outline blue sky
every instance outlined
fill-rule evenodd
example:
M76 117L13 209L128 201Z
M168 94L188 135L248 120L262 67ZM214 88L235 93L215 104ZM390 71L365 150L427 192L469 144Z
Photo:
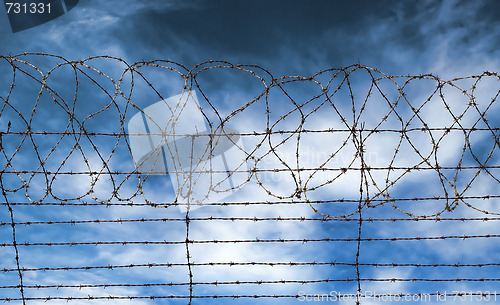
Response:
M0 56L40 51L73 60L102 55L121 58L128 64L140 61L169 60L161 64L184 72L208 60L224 60L234 64L261 65L275 77L298 75L308 77L320 71L359 63L389 75L433 74L445 80L499 70L498 2L490 1L347 1L193 1L81 0L77 7L59 18L22 32L12 33L6 13L0 13ZM56 105L46 93L37 100L40 84L18 70L15 87L8 101L26 118L32 117L32 130L61 132L82 126L93 132L120 132L120 116L126 120L161 99L136 73L132 90L130 73L124 73L121 92L132 92L129 101L117 94L116 83L90 69L81 69L98 81L99 87L82 73L78 73L78 100L73 101L76 85L74 70L64 65L50 73L48 83L69 105ZM499 262L500 254L496 238L438 240L361 242L360 263L478 264ZM76 246L72 247L20 246L20 264L24 268L115 265L186 262L185 247L181 245ZM192 262L354 262L356 250L355 242L265 243L259 243L191 245ZM161 222L16 226L17 242L130 241L183 241L186 229L183 221ZM338 238L357 238L358 223L331 221L191 221L190 238L204 240ZM78 149L71 153L76 138L63 137L56 150L52 151L60 136L33 136L47 169L65 171L103 170L103 158L111 171L131 172L135 168L126 141L99 137L78 141L87 159L83 159ZM24 285L189 282L186 266L60 271L25 271ZM192 267L195 282L262 280L308 280L357 278L353 266L248 266ZM186 217L178 208L53 206L14 206L15 222L107 219L180 218ZM228 68L203 70L198 66L200 87L223 118L263 93L262 83L250 73ZM428 221L364 222L361 236L367 238L499 234L496 221L478 222ZM454 123L446 104L457 114L465 110L470 100L456 88L444 85L445 102L432 92L437 87L434 80L414 80L403 87L408 99L417 106L433 96L421 109L420 118L432 127L447 127ZM277 294L355 292L355 282L322 284L196 285L194 295ZM499 266L481 267L385 267L361 266L361 278L497 278ZM413 171L398 178L403 172L372 171L373 184L384 187L387 177L398 182L389 190L393 197L431 197L454 191L450 185L441 186L434 171ZM90 195L92 180L87 175L59 176L50 183L55 197L77 203L105 201L113 197L113 183L104 174L98 177ZM322 218L304 203L254 206L206 206L192 212L190 217L295 217ZM498 282L395 282L362 282L361 290L379 293L409 293L445 291L495 291ZM109 295L134 296L188 294L188 286L142 288L136 287L25 289L26 297ZM441 166L456 167L464 144L463 132L435 132L431 135L439 141L440 150L433 154L430 135L422 132L408 135L419 150L438 159ZM498 102L489 104L499 90L497 77L485 77L477 84L475 94L479 111L469 108L460 121L464 127L485 127L478 113L487 110L490 126L498 127ZM339 113L353 122L348 89L345 84L334 96L338 113L327 103L309 116L303 128L315 130L344 128ZM348 133L301 135L301 165L317 167L348 137ZM18 190L7 194L10 202L59 200L46 195L47 181L43 175L19 175L30 180L28 189L15 174L2 174L4 187ZM4 135L1 168L14 153L9 170L36 170L39 163L31 142L17 135ZM299 111L276 85L268 93L270 122L276 122L274 130L296 129L300 122ZM307 194L311 200L359 199L359 172L353 171ZM370 167L386 167L391 161L400 136L389 133L374 133L365 142ZM454 183L467 196L498 195L498 168L490 173L481 172L467 189L474 172L462 170ZM143 67L137 68L164 98L182 93L184 82L177 72L163 68ZM251 106L227 121L230 126L241 132L265 132L266 116L265 98L258 98ZM495 139L489 132L479 131L470 135L471 150L482 160L493 150L489 165L499 165L497 130ZM167 176L154 176L144 182L144 197L153 202L169 202L176 196ZM368 128L374 128L391 109L375 91L357 117ZM259 177L270 191L284 197L294 193L295 185L291 176L285 172ZM400 118L391 113L379 128L423 127L402 99L397 108ZM268 195L254 178L227 201L280 201ZM282 85L296 101L305 102L322 91L315 83L293 81ZM116 174L114 183L122 183L117 196L136 203L145 203L143 196L137 196L137 178ZM127 65L114 59L96 58L86 63L118 81ZM356 96L356 107L361 107L372 79L362 68L349 76ZM442 202L409 202L399 206L404 212L430 215L445 208ZM422 160L405 141L393 163L401 167L417 165ZM9 120L13 131L26 131L26 124L7 106L0 117L0 131L6 131ZM383 218L408 217L388 204L363 211L363 217ZM326 166L345 167L354 159L355 148L351 140ZM12 66L2 59L0 94L2 108L12 81ZM0 243L12 243L9 211L5 205L0 211ZM37 56L20 56L46 73L63 60ZM294 136L276 150L288 165L296 162ZM336 215L354 213L357 207L347 203L318 207L320 212ZM258 169L283 168L273 154L265 157L267 141L254 155L263 157ZM488 216L461 203L452 213L443 213L442 217L483 217ZM244 299L217 302L247 304L253 303L274 304L303 303L298 300ZM13 247L1 247L0 268L15 269ZM498 199L467 201L474 207L498 213ZM385 79L378 83L392 104L399 96L393 82ZM207 117L217 125L220 121L198 90L198 100ZM124 304L187 304L186 300L133 300ZM0 273L0 285L19 285L17 272ZM333 177L319 172L307 182L307 187L320 186ZM0 298L20 298L19 289L0 289ZM254 149L262 137L244 136L245 149ZM40 81L41 74L20 61L18 65ZM325 99L319 97L301 108L310 112ZM326 71L315 78L325 85L334 73ZM470 93L473 82L465 80L455 83ZM68 111L75 114L81 125L69 125ZM269 84L270 75L259 69L251 68ZM468 151L463 165L477 165ZM452 182L456 172L446 169L442 174ZM332 94L342 77L336 77L329 88ZM269 140L276 144L285 138L275 134ZM209 304L214 300L196 299L193 304ZM371 196L378 191L376 186L369 186ZM361 304L382 304L366 300ZM291 111L284 121L279 117ZM402 87L404 79L395 82Z

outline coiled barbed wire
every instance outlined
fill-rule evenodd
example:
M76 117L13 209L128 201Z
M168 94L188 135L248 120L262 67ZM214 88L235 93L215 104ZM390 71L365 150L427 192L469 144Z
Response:
M22 183L18 188L4 189L8 193L24 189L28 200L34 204L42 203L44 199L51 198L62 203L78 200L91 195L96 202L106 204L115 201L129 201L137 195L143 195L142 187L146 179L138 179L138 172L120 172L112 169L109 164L121 141L127 142L126 119L130 112L143 112L133 97L135 82L144 81L160 100L165 98L141 70L151 67L176 73L184 82L184 90L196 89L216 115L217 120L210 121L204 112L213 133L230 124L231 120L257 103L265 103L266 125L264 129L238 134L249 137L261 137L257 144L244 150L246 157L253 165L248 169L238 166L234 172L246 171L250 174L245 184L252 179L271 196L280 200L303 198L306 202L314 192L339 180L347 173L354 171L364 171L372 191L360 208L390 203L397 210L414 217L435 217L452 210L461 204L487 214L498 215L498 211L477 207L465 198L480 174L485 174L498 184L496 170L498 166L495 154L499 145L498 135L499 127L487 117L488 112L495 104L500 91L496 87L492 99L479 105L474 94L479 83L488 77L498 80L499 74L490 72L445 81L433 75L415 75L389 76L376 69L356 64L342 68L323 70L310 77L290 76L276 78L268 71L256 65L237 65L221 61L208 61L189 69L172 61L158 60L128 64L121 59L108 56L91 57L84 60L70 61L55 55L25 53L14 56L4 56L0 58L11 66L12 83L8 92L2 95L2 114L7 110L18 115L23 124L15 131L3 127L2 138L21 137L20 143L11 154L2 149L6 164L2 170L3 174L15 174ZM198 80L203 73L214 69L242 71L258 80L262 87L260 94L240 107L230 108L225 117L219 113L217 104L208 97ZM417 215L400 207L397 203L399 198L392 196L391 192L406 175L417 170L433 172L443 188L438 196L446 200L443 209L431 214ZM313 167L301 167L300 140L305 134L330 134L341 133L345 138L344 142L334 144L321 164ZM386 133L398 134L397 147L386 166L359 165L360 149L373 138ZM43 94L49 94L52 102L66 112L68 121L65 130L48 132L33 124L39 107L39 101ZM78 99L80 78L93 82L109 101L103 108L79 120L74 112ZM77 197L63 198L53 192L54 181L65 175L88 175L91 179L86 192ZM39 92L31 112L21 111L19 102L12 97L19 74L29 77L39 85ZM72 100L65 99L49 85L51 77L60 69L68 67L74 71L75 92ZM452 132L460 132L463 143L461 151L453 152L459 157L455 165L442 166L439 158L441 144ZM93 117L112 111L117 111L119 132L106 133L87 131ZM338 114L331 121L341 122L344 127L313 130L304 127L309 117L328 108ZM424 107L437 107L437 101L447 110L452 122L446 126L431 126L421 117ZM435 82L435 90L423 101L412 102L404 91L412 82L427 80ZM30 141L39 164L34 171L15 167L12 161ZM287 194L273 191L265 173L286 173L295 185L294 190ZM286 86L294 83L308 83L318 87L318 95L297 100L287 93ZM272 89L279 89L294 107L282 114L271 113L269 94ZM354 143L355 148L350 160L339 166L331 166L331 161L340 155L358 133L363 133L363 143ZM355 98L349 76L362 71L369 85L365 96ZM115 79L91 64L99 60L114 62L125 67L119 79ZM58 156L59 166L56 170L47 169L46 164L63 142L69 138L73 141L71 150L64 156ZM59 135L59 140L45 156L39 152L35 135ZM374 103L389 110L383 114L370 113L371 118L378 117L372 128L364 128L362 118L369 103ZM104 175L114 185L110 198L101 199L94 196L96 183ZM28 191L36 175L45 176L45 194L39 200L32 199ZM446 99L443 91L453 89L463 95L468 102L459 112L454 111L455 106ZM403 145L409 145L419 159L409 166L396 166ZM88 170L76 172L63 170L69 158L79 152ZM26 59L33 57L57 59L59 63L45 73ZM81 144L84 140L89 142L102 163L100 170L94 170ZM100 136L117 141L107 158L102 154L93 139ZM489 132L481 145L490 144L487 153L478 151L471 144L470 136L475 132ZM412 132L427 135L433 147L424 153L412 140ZM130 197L122 197L120 193L124 183L134 179L138 180L136 190ZM281 147L293 142L295 157L292 163L281 155ZM280 124L293 115L298 115L298 125L288 130L279 129ZM270 155L278 161L280 168L266 168L260 164ZM113 91L104 88L92 77L91 72L112 83ZM315 211L326 217L350 217L358 210L337 216L311 206ZM397 95L391 98L385 94L381 84L390 82ZM343 114L342 104L352 104L352 120ZM350 102L335 98L341 90L347 90ZM386 128L383 123L391 118L397 122L397 128ZM376 171L386 172L385 182L373 177ZM412 111L408 114L400 114L397 109L402 104ZM456 84L462 81L472 82L471 88L463 89ZM462 171L474 172L465 183ZM280 141L274 142L273 134L284 136ZM192 173L203 173L208 170L193 168ZM464 164L466 158L472 158L473 164ZM313 182L322 173L322 180ZM214 135L199 133L200 137ZM369 98L377 93L378 98ZM151 205L156 204L144 198ZM214 174L217 170L209 169Z

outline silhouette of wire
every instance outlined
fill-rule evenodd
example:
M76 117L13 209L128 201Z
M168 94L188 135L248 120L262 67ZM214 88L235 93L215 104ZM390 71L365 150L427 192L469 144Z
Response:
M377 69L358 64L322 70L311 76L275 76L265 68L255 65L237 65L224 61L208 61L189 68L170 60L154 60L129 63L118 57L100 56L77 60L41 53L0 56L0 68L7 67L8 89L0 88L0 186L9 217L0 221L0 229L10 227L12 239L1 241L0 248L13 249L15 267L0 266L5 275L16 273L20 284L2 284L0 299L5 302L54 301L140 300L179 299L195 305L198 299L258 299L301 298L299 294L247 293L211 293L203 286L262 285L307 285L339 282L356 284L355 293L342 293L360 305L365 299L363 283L382 282L499 282L490 275L438 277L390 277L371 278L363 275L365 268L474 268L492 270L500 265L495 262L445 263L380 261L367 263L364 247L371 244L455 240L480 240L488 242L500 236L492 233L448 233L420 236L418 232L408 237L400 234L372 238L366 225L433 223L485 223L499 220L500 211L494 209L500 195L483 186L500 184L498 156L500 129L496 114L500 89L489 87L488 99L477 92L483 83L500 80L500 74L491 72L445 80L431 74L413 75L388 75ZM106 265L97 262L57 267L44 262L41 266L22 266L19 249L36 248L43 253L48 249L92 246L184 246L186 262L117 263ZM350 261L280 261L198 262L192 258L194 245L277 245L311 243L356 243L355 254ZM150 224L156 223L185 223L185 238L168 240L144 238L136 240L110 236L107 240L40 240L19 242L19 228L101 225ZM206 222L342 224L352 223L356 228L352 237L334 236L251 238L202 239L193 237L193 225ZM189 280L174 282L149 282L89 283L34 283L26 280L25 273L114 270L184 267ZM204 281L195 276L200 267L322 267L325 275L335 266L354 268L355 277L313 279ZM192 91L199 93L201 113L208 129L194 134L175 129L175 111L164 122L156 121L139 95L153 102L166 100L165 92L174 92L184 97ZM41 209L45 207L57 209L114 207L138 209L146 207L168 209L180 207L186 217L114 218L105 215L93 218L20 219L15 209ZM251 78L257 89L249 100L221 104L220 98L213 98L211 73L237 72ZM201 206L228 208L288 207L309 205L313 216L257 216L192 215L191 210ZM168 174L179 186L174 199L153 199L148 196L149 183L162 171L141 172L139 168L152 160L154 165L171 160ZM232 148L246 157L229 168L215 168L213 162L221 138L229 139ZM136 295L81 295L70 289L112 287L156 288ZM130 138L142 136L160 140L145 160L132 160L133 148ZM251 185L270 198L211 200L213 194L231 193ZM137 112L159 132L130 133L126 122ZM259 130L235 131L232 127L241 124L243 114L260 120ZM463 291L452 294L436 291L428 293L395 293L391 296L464 296ZM168 72L175 76L176 89L167 90L157 83ZM73 178L80 179L74 191L62 190L58 182ZM60 296L42 296L32 292L52 288L63 289ZM207 175L211 178L207 193L192 192ZM408 191L408 185L420 179L433 186ZM348 188L354 196L328 193L329 187ZM191 139L191 152L181 151L179 138ZM186 286L186 293L165 293L164 287ZM395 213L367 217L371 211L388 208ZM199 152L194 151L196 139L204 139L209 144ZM93 107L88 100L96 96L105 103ZM185 169L178 160L190 156L190 167ZM306 150L311 136L317 137L312 151ZM101 181L106 181L109 195L103 195ZM239 174L246 174L244 181L233 184ZM300 86L310 86L310 91L296 92ZM134 161L137 167L133 168L120 164ZM78 156L80 167L69 167ZM9 295L14 290L21 292L19 298ZM487 294L475 292L469 295L482 297ZM235 138L246 140L244 145L238 144ZM90 83L96 92L84 89ZM318 160L310 160L310 154L317 154ZM357 183L344 182L354 176Z

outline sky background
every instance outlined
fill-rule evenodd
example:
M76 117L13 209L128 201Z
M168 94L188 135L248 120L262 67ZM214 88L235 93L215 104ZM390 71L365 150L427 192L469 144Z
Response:
M312 73L325 68L340 67L358 62L368 66L381 67L387 73L454 73L471 74L494 68L496 56L498 10L496 1L433 1L407 2L385 1L316 1L312 3L301 1L147 1L99 1L81 0L78 9L40 27L15 34L11 33L6 14L2 15L0 22L2 54L14 54L27 51L52 53L74 59L103 54L121 57L130 62L161 58L179 62L188 67L210 59L262 65L278 74L284 75Z
M12 33L6 13L0 13L0 55L13 55L25 52L43 52L74 60L103 55L121 58L128 63L161 59L173 61L189 69L208 60L223 60L236 64L259 65L276 77L291 75L310 76L319 71L359 63L391 75L433 74L446 79L499 71L500 3L492 1L254 1L81 0L77 7L61 17L28 30ZM185 246L131 246L20 247L20 264L25 267L60 266L97 266L151 263L186 263ZM464 240L362 243L360 262L399 263L496 263L500 257L498 243L495 238ZM194 262L260 261L265 262L354 262L356 243L324 243L195 245L191 247ZM17 226L18 242L122 240L184 240L186 227L183 221L144 223ZM357 238L357 224L350 222L263 222L193 221L191 228L191 239L311 238ZM189 282L187 267L157 268L24 272L24 284L141 283ZM194 281L343 279L357 277L353 266L253 267L226 267L193 267ZM26 221L158 218L181 218L185 216L177 209L110 207L48 207L14 206L14 216L17 223ZM86 117L110 104L104 90L114 93L114 86L109 80L92 72L87 73L99 80L100 88L80 74L79 93L74 112L88 131L120 132L118 110L129 118L138 112L122 99L98 116ZM200 86L224 117L262 92L262 85L249 73L227 69L216 69L200 73ZM364 224L363 237L425 236L498 234L497 222L377 222ZM355 292L355 283L341 284L317 284L194 286L195 295L228 294L275 294ZM384 268L361 267L361 278L496 278L499 266L479 268L418 268L414 267ZM194 211L192 217L321 217L306 205L291 205L227 207L204 207ZM187 295L188 286L146 288L29 289L25 292L28 297L107 295ZM363 282L362 291L409 293L462 290L495 291L498 283L461 283ZM48 155L47 168L56 169L69 154L67 165L60 170L85 170L87 165L77 153L69 155L75 139L63 138L56 151L50 152L59 138L55 136L35 139L43 156ZM418 172L405 176L393 190L394 197L433 196L444 193L435 175ZM64 131L68 121L66 112L45 96L41 97L32 126L33 130ZM89 191L90 178L82 175L55 179L52 187L56 196L75 202L92 201ZM347 135L304 135L303 165L316 166L331 150L323 143L341 143ZM182 93L183 82L177 73L164 69L140 68L164 98ZM359 195L359 178L355 172L313 193L310 199L355 198ZM10 99L23 115L29 116L40 87L29 77L18 73L15 90ZM266 117L264 101L260 100L231 120L231 126L242 132L263 131ZM132 171L134 165L125 142L121 139L113 155L114 142L96 137L95 142L104 156L110 156L110 170ZM376 134L366 141L372 166L388 166L398 137ZM12 162L17 170L38 168L31 142L21 143L21 137L12 135L2 140L8 157L21 144L21 148ZM8 195L11 201L26 202L25 192L34 200L42 199L46 185L43 175L34 176L27 191L16 176L4 174L5 187L22 189ZM282 122L278 118L295 107L275 87L269 94L272 121L277 122L276 129L297 128L297 110ZM63 67L52 74L48 84L70 102L75 91L75 79L72 68ZM439 156L441 165L456 166L463 144L463 135L452 133L443 139ZM421 115L430 126L449 126L452 121L441 100L436 95L422 110ZM158 202L170 201L174 195L167 177L152 177L144 186L146 198ZM345 127L331 108L325 106L310 116L305 127L316 129ZM376 92L358 118L369 126L378 123L389 109ZM161 100L144 82L137 78L130 101L140 109ZM475 92L480 109L485 110L498 91L498 82L495 78L482 81ZM497 194L498 180L482 172L465 195ZM410 83L405 90L409 99L419 105L433 93L435 82ZM231 199L235 201L273 200L252 180ZM304 101L321 92L317 86L301 82L283 85L296 100ZM88 63L117 80L125 68L124 64L112 59L97 59ZM476 154L483 158L496 146L489 133L478 133L470 137ZM262 177L276 194L288 195L295 190L289 176ZM11 131L24 131L27 126L8 108L0 118L0 129L4 132L12 121ZM464 109L469 101L455 88L444 88L447 99L455 113ZM122 198L132 197L137 204L145 201L134 194L137 189L136 180L117 175L117 181L125 181L119 193ZM103 176L97 180L93 194L102 201L112 196L113 184ZM352 84L360 98L365 96L370 79L364 71L353 73ZM12 67L2 61L0 96L5 97L12 82ZM387 205L366 211L365 217L406 217ZM46 72L62 60L28 55L24 58ZM402 166L411 166L421 161L407 145L395 162ZM88 141L81 141L92 169L101 170L102 162ZM0 248L0 268L15 268L13 248ZM413 213L426 213L443 209L431 204L407 204L402 208ZM347 116L351 106L345 87L337 94L340 111ZM449 217L482 217L486 215L461 205ZM0 273L0 285L17 285L19 280L15 272ZM422 152L431 150L428 135L411 135ZM354 151L351 142L331 165L345 164ZM423 127L402 105L399 112L410 127ZM185 300L123 301L128 304L182 304ZM1 243L13 241L11 227L3 224L0 228ZM293 162L293 141L289 141L279 149L289 162ZM478 207L497 213L499 201L473 202ZM488 109L491 125L499 126L497 103ZM390 82L381 83L390 100L398 97L397 92ZM19 289L0 289L0 297L20 298ZM479 117L473 110L463 117L464 126L472 126ZM297 300L258 299L258 304L301 303ZM198 91L198 98L208 117L217 122L216 117ZM346 203L327 212L342 214L356 211ZM474 173L462 172L457 183L463 189ZM261 167L274 168L281 166L276 159L266 158ZM0 223L10 223L8 211L5 206L0 213ZM251 137L245 140L245 147L254 147L261 138ZM401 127L392 115L382 127ZM310 184L319 184L329 177L317 175ZM372 178L384 185L386 171ZM500 158L494 153L489 165L500 165ZM122 90L128 89L129 74L125 74ZM254 304L256 300L242 299L233 303ZM210 304L213 300L195 300L193 304ZM467 91L473 83L464 80L461 84ZM465 164L474 165L471 155L466 155ZM4 155L0 161L3 169L8 158ZM37 71L20 64L34 76ZM320 79L328 79L333 75L326 73ZM377 304L381 302L365 301L361 304ZM44 301L29 301L28 304L40 304ZM454 172L444 173L452 180ZM50 196L42 202L55 201Z

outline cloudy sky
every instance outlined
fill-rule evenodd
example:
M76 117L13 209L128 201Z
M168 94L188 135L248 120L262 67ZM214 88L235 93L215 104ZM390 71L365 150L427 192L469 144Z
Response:
M300 1L131 1L103 1L81 0L77 9L58 19L28 31L12 34L6 14L2 14L0 21L2 54L14 54L27 51L52 53L74 59L103 54L122 57L130 62L161 58L179 62L189 67L206 60L221 59L239 63L260 64L278 74L309 73L326 68L343 66L358 62L368 66L381 67L387 73L468 73L495 68L498 12L495 1L424 1L417 3L389 1L333 1L316 1L312 3Z
M123 59L128 65L139 61L166 60L161 65L184 73L207 60L221 60L236 64L261 66L252 70L270 85L270 77L297 76L309 77L320 71L357 64L375 68L374 76L432 74L446 80L500 70L498 49L500 6L496 1L288 1L80 0L77 6L57 19L13 34L7 13L0 13L0 55L7 56L27 52L53 54L74 61L102 55ZM479 114L486 110L490 126L498 127L498 103L491 102L499 91L497 77L487 77L478 82L475 92L478 108L466 108L470 101L457 87L445 86L441 100L434 81L413 81L404 88L408 100L422 107L418 119L402 99L396 116L375 88L362 112L360 108L372 80L365 69L357 70L350 76L356 99L357 117L352 117L348 86L330 71L315 77L324 85L333 78L329 89L337 110L313 97L323 92L315 83L292 82L281 85L291 95L287 96L276 86L269 91L266 109L262 83L251 73L230 68L200 71L197 97L206 117L218 125L217 113L228 120L230 127L242 132L265 132L267 118L276 130L294 130L302 118L293 102L306 103L301 109L310 113L303 127L310 130L342 129L356 121L370 128L401 128L401 122L412 128L453 126L451 114L465 113L460 119L462 127L488 128ZM6 101L13 77L12 66L3 59L0 65L1 131L26 131L27 124L19 117L32 118L31 130L62 132L83 127L92 132L121 132L120 115L126 121L144 108L183 91L184 82L178 72L160 67L137 68L157 91L136 75L131 87L131 73L124 73L120 89L131 96L111 98L117 91L113 82L96 72L84 69L100 86L79 72L77 100L74 68L64 66L51 73L47 83L68 105L54 103L48 94L39 95L41 74L26 63L16 62L27 74L17 72L13 91ZM189 283L185 244L174 245L18 246L22 268L108 266L175 263L179 266L47 271L24 271L24 285L48 285L176 283ZM356 279L355 260L357 245L354 241L323 242L191 244L191 263L220 262L340 262L348 265L265 266L193 266L192 271L194 282ZM185 213L177 208L130 207L32 206L14 205L14 222L175 218L180 221L111 223L17 225L17 242L184 241L186 233ZM175 194L168 176L151 176L143 185L144 197L137 195L137 179L117 174L113 182L107 177L7 174L1 175L9 202L51 202L94 203L112 198L111 202L119 202L112 191L121 183L117 196L138 204L173 201ZM80 147L74 150L75 137L39 136L23 141L22 135L4 135L0 166L8 171L38 170L37 158L46 159L46 169L61 172L92 170L131 172L135 167L125 139L100 138L79 141ZM491 166L499 166L498 131L475 132L470 138L471 147L462 155L464 140L463 132L410 134L411 141L398 146L400 136L386 133L371 134L365 143L367 165L412 167L423 161L409 142L442 166L456 167L460 159L464 165L477 166L477 158ZM486 264L500 261L500 249L495 238L361 242L359 263L442 264ZM352 221L191 221L190 239L217 240L358 238L358 224ZM458 190L467 196L498 195L498 168L486 173L443 171L440 178L434 171L398 172L372 171L369 190L372 197L389 180L398 182L389 188L392 198L435 197ZM362 238L377 238L499 234L496 221L426 221L363 222ZM304 134L300 140L301 165L307 168L360 166L352 139L348 133ZM194 285L193 295L270 295L279 294L356 293L356 282L305 284ZM499 265L484 267L360 267L361 279L413 279L496 278ZM25 298L61 297L178 295L189 296L189 285L161 287L25 288ZM191 212L191 217L301 217L322 219L311 207L300 200L297 204L234 206L206 206ZM497 282L382 282L362 281L362 292L389 293L427 293L461 291L494 291ZM309 200L359 199L359 171L350 171L327 184L334 177L320 171L307 181ZM280 134L269 137L262 147L257 146L262 136L243 137L244 147L262 158L258 169L284 168L274 155L267 155L270 143L284 143L275 150L286 164L296 164L296 136L287 140ZM408 202L394 209L389 203L363 212L363 217L384 218L408 218L407 213L422 215L443 211L443 202ZM14 247L0 247L0 267L11 270L0 274L0 299L21 298L18 283ZM275 195L286 197L294 193L296 178L285 172L262 176L259 181ZM280 200L267 194L254 177L227 201L255 202ZM127 65L115 59L95 59L86 63L118 81ZM6 206L0 212L0 243L12 243L11 216ZM64 60L31 55L18 57L46 72ZM314 207L328 215L356 214L356 203ZM482 217L489 216L462 203L451 213L443 213L441 217ZM235 299L238 304L277 304L300 303L300 299L271 299ZM389 79L378 82L390 103L395 103L399 92ZM474 208L498 213L498 200L467 201ZM128 304L187 304L187 299L122 301ZM470 93L473 82L467 79L456 84ZM73 113L80 124L68 126L68 113ZM252 101L252 105L238 114L232 112ZM210 304L213 300L195 299L193 304ZM435 152L430 141L438 139L440 150ZM323 161L339 148L340 152L323 165ZM49 180L52 194L45 197ZM42 300L26 301L30 304L43 304ZM372 300L361 304L381 304Z

